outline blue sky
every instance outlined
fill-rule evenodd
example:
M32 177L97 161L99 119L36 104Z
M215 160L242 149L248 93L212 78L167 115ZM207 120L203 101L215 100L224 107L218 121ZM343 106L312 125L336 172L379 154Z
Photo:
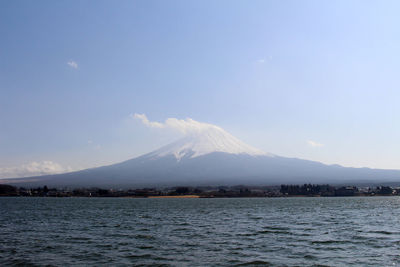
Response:
M400 3L396 1L0 1L0 171L45 161L57 164L63 168L78 169L117 162L148 152L177 138L170 133L147 128L129 115L143 112L152 121L164 121L168 118L187 118L218 125L245 142L262 150L283 156L304 158L331 164L336 163L346 166L400 169L400 128L399 119L400 19L398 13Z

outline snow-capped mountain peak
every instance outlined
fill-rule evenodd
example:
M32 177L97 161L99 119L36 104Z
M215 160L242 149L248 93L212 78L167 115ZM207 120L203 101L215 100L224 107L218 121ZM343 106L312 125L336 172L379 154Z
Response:
M214 152L223 152L233 154L246 154L254 156L267 155L272 156L272 154L268 154L262 151L244 143L221 128L213 125L213 127L208 127L203 131L198 131L187 135L183 138L177 141L163 147L148 155L152 157L162 157L168 155L174 155L178 161L185 157L193 158Z

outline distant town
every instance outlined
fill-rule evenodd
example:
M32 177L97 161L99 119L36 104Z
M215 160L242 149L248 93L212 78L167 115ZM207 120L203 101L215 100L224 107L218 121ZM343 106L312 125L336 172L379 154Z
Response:
M354 196L391 196L400 195L400 187L383 186L369 187L344 186L320 185L309 184L299 185L263 186L263 187L237 185L239 186L225 186L213 187L209 186L197 187L192 187L182 186L160 189L153 188L131 189L113 189L91 188L78 188L74 189L66 188L48 188L47 186L34 188L15 187L10 185L0 184L0 196L29 197L116 197L139 198L183 198L187 197L198 198L229 198L252 197L298 197L302 196L311 197L331 197Z

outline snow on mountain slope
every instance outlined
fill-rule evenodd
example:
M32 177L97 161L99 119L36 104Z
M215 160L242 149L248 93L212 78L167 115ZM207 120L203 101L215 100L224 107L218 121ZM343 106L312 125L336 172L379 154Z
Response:
M213 125L213 127L208 127L203 131L198 131L188 134L183 138L175 142L165 146L147 155L150 157L161 157L169 155L174 155L178 161L186 157L193 158L215 152L223 152L233 154L247 154L253 156L274 156L248 145L233 136L221 128Z

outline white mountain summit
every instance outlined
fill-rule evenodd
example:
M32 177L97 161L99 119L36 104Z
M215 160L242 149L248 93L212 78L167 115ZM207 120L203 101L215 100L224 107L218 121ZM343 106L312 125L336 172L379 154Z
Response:
M169 155L174 155L179 162L183 158L193 158L215 152L221 152L233 154L245 154L253 156L274 156L244 143L218 126L212 125L203 130L189 133L183 138L148 154L149 157L161 157Z

